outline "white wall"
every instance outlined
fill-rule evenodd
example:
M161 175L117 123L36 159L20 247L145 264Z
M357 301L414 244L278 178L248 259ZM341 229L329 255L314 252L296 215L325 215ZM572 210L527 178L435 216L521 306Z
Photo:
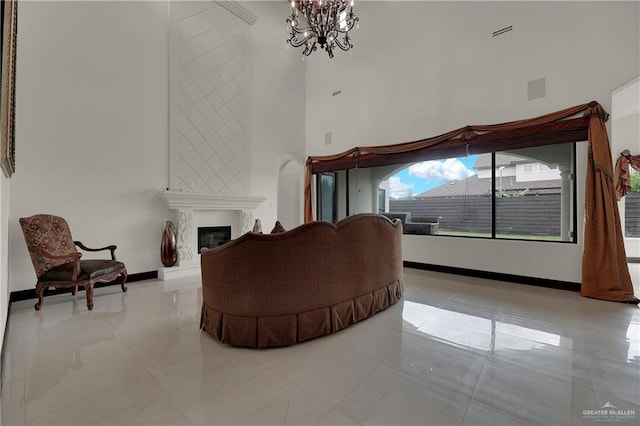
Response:
M640 75L632 80L615 89L612 94L611 127L611 147L614 164L622 151L626 149L630 151L632 155L640 155ZM631 238L629 237L625 239L625 246L627 257L640 257L640 238ZM623 230L625 229L625 203L626 197L618 202Z
M152 271L162 267L159 257L160 238L165 221L174 217L157 196L158 191L169 186L169 2L22 2L19 17L16 129L17 171L11 181L11 206L8 222L10 287L5 284L3 294L34 287L35 276L18 223L20 217L46 212L64 216L70 224L74 237L92 246L118 243L118 258L126 262L129 273ZM246 193L268 197L255 214L268 229L277 218L277 175L282 162L294 160L304 165L304 66L298 55L286 48L282 33L283 15L289 8L279 2L242 2L260 18L249 30L250 53L247 90L249 98L250 177L246 180L256 182ZM8 205L8 189L2 192L3 208Z
M260 19L250 29L251 68L252 72L251 129L251 158L250 163L252 194L266 197L266 201L260 204L254 213L254 217L261 220L263 231L269 232L278 218L277 206L278 188L277 176L281 166L293 158L299 163L302 181L305 161L305 81L304 64L295 50L286 47L285 20L289 7L286 2L276 1L241 2Z
M359 2L356 9L361 26L351 34L355 46L349 53L339 52L331 61L318 51L306 62L307 155L333 154L356 146L398 143L437 135L468 124L489 124L536 116L597 99L608 111L611 105L611 90L638 74L640 63L639 4L635 2ZM413 261L576 282L581 282L582 235L578 244L561 244L405 236L404 259ZM578 229L582 229L586 144L580 143L577 150L578 206ZM527 81L545 77L546 97L527 101ZM492 32L510 25L513 31L494 38ZM333 132L332 146L324 146L325 132ZM335 90L342 90L342 95L331 97Z
M113 243L118 245L117 256L126 263L129 273L147 272L161 267L159 251L162 228L170 214L156 194L168 185L168 2L29 2L20 3L17 63L16 140L16 172L11 180L11 205L9 223L9 239L10 291L34 288L36 279L18 222L20 217L46 212L66 217L74 237L93 248Z
M278 177L278 193L277 204L278 218L286 230L300 225L302 222L302 201L303 181L302 183L303 171L301 165L297 160L292 159L291 161L285 163L280 169Z
M5 177L4 173L0 172L0 326L0 330L5 330L7 321L8 307L10 296L9 274L8 261L9 257L8 252L8 228L9 218L10 196L10 180ZM0 348L3 346L4 332L0 333Z

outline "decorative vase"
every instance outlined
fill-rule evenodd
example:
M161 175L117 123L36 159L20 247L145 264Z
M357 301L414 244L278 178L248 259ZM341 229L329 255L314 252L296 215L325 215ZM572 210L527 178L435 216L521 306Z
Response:
M161 244L161 260L162 264L166 267L171 267L176 263L177 259L177 250L176 237L174 229L173 221L167 221L163 232Z

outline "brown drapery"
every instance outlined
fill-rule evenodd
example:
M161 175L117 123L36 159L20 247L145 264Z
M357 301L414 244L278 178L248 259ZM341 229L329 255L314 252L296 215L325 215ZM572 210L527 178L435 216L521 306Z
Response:
M640 155L632 156L628 150L624 150L621 154L616 163L614 177L615 186L617 198L619 200L626 196L631 188L631 179L629 167L631 167L640 172Z
M613 179L613 171L612 158L605 123L608 115L601 106L597 105L589 110L589 142L586 185L584 238L581 295L599 299L621 302L637 303L640 301L635 297L627 264L622 231Z
M304 212L305 222L313 221L311 182L313 174L325 171L334 171L360 167L370 167L476 154L508 149L588 140L589 149L586 184L586 198L581 295L588 297L623 302L637 303L628 269L613 180L613 165L605 123L608 119L608 114L601 105L594 101L533 118L491 125L466 126L431 138L391 145L356 147L341 153L328 156L309 156L306 163Z

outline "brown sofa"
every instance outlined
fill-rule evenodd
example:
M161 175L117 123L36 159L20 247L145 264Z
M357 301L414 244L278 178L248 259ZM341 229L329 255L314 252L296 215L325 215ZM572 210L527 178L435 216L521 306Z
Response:
M238 346L257 348L290 345L338 331L385 309L400 299L403 289L402 248L402 226L399 220L393 222L382 216L374 214L361 214L348 217L334 225L327 222L311 222L282 233L272 234L247 233L223 246L203 250L201 255L203 298L200 328L223 342Z

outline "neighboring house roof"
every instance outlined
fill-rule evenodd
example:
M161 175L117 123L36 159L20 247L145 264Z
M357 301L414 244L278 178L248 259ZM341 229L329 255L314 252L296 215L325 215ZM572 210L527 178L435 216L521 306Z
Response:
M458 197L470 195L488 195L491 190L491 179L478 179L477 175L475 175L463 180L455 180L442 185L414 196L415 199L431 197ZM560 180L549 180L520 182L516 182L515 176L502 177L502 186L505 191L521 191L528 188L530 194L556 193L560 192ZM496 190L499 185L496 181Z

